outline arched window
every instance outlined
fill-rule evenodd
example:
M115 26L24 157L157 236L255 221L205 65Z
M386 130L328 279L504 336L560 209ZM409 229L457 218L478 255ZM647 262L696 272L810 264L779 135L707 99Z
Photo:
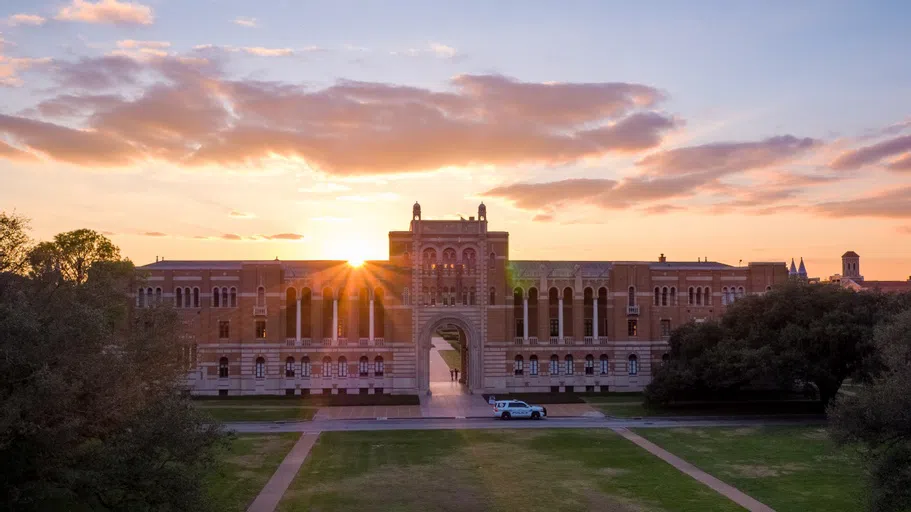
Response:
M465 248L462 253L462 263L469 268L474 268L476 264L476 253L474 249L470 248Z
M549 332L549 337L556 337L560 335L559 330L559 292L557 288L553 287L549 289L548 296L548 310Z
M442 254L443 262L447 266L455 264L456 260L456 253L454 249L450 248L445 248Z
M378 286L374 291L374 338L384 338L385 322L384 290Z
M183 296L184 302L183 307L188 308L192 307L191 306L191 292L189 287L185 287L183 292L184 298Z
M229 292L227 287L223 287L221 290L222 300L222 307L228 307L230 306L229 299Z
M321 312L322 314L322 336L325 338L332 338L333 334L333 309L334 293L332 289L327 287L322 290Z
M583 336L590 337L594 335L594 293L591 288L585 287L583 294Z
M696 305L702 305L702 297L703 293L701 287L697 287L696 290Z
M221 357L219 361L219 378L227 378L229 375L229 361L227 357Z
M301 378L309 378L311 375L311 362L309 357L303 357L301 361Z
M496 254L494 253L490 253L489 262L489 269L495 269L496 259Z
M712 302L711 299L711 288L709 287L705 287L703 292L704 300L703 298L704 305L709 306L710 306Z
M195 308L199 308L200 306L200 292L198 287L194 287L193 290L193 307Z
M358 338L368 338L370 330L370 302L368 289L366 287L362 287L358 292Z
M285 373L285 377L290 378L295 377L295 362L294 357L290 356L286 358Z
M471 306L477 305L476 292L475 287L470 287L469 292L469 305L473 305Z
M230 292L230 307L237 307L237 290L235 287L231 287ZM263 297L263 305L265 305L265 302ZM264 294L263 292L263 296L264 298Z
M688 292L688 304L691 305L695 304L695 290L693 287L689 287Z
M343 356L338 358L338 376L344 378L348 376L348 369L347 362L346 358Z
M381 356L377 356L374 361L374 374L376 377L380 377L384 376L384 361Z
M519 376L524 374L524 361L522 355L516 355L514 361L514 375Z
M162 296L162 289L158 286L155 290L155 300L156 304L161 304Z
M212 295L212 306L217 308L220 307L220 293L219 288L215 287L217 288L213 288Z
M671 287L670 290L670 305L675 306L677 305L676 287Z
M742 286L738 288L737 294L738 298L740 298L744 297L744 286L743 288Z
M590 355L586 355L585 360L584 367L586 375L594 375L594 359L593 355L589 354Z
M660 288L655 286L654 291L654 306L659 306L660 304Z
M255 377L259 379L264 378L265 374L265 361L263 357L258 357L255 362Z
M609 375L609 360L607 354L602 354L599 359L600 367L600 375Z
M286 333L285 335L287 338L296 337L297 333L297 324L298 320L297 315L297 294L295 288L288 288L286 291Z
M142 308L146 307L145 306L145 289L141 287L137 289L137 307Z
M600 287L598 293L598 332L600 337L606 337L608 334L607 324L608 320L607 308L608 298L608 290L604 287Z
M664 353L662 356L662 362L666 363L667 362L670 360L669 354L668 353Z
M628 289L628 305L630 306L634 306L636 305L635 288L636 287L630 286Z
M183 293L181 288L176 288L175 293L175 307L179 308L183 307Z
M563 291L563 335L566 337L570 337L574 336L573 305L573 289L567 286Z
M349 296L350 292L344 289L339 289L337 297L337 334L338 338L347 338L348 336L349 315L348 314L350 301ZM353 337L356 333L352 333Z
M489 291L489 305L493 306L494 305L496 304L496 291L495 287L491 287Z
M360 377L365 377L369 376L369 360L366 356L362 356L359 360L358 369Z
M441 301L443 306L448 306L449 304L449 287L443 287L441 290L442 299Z
M728 296L728 288L723 286L722 291L722 305L725 305L729 303Z
M538 300L539 300L537 288L533 287L528 290L528 315L529 323L528 328L529 336L533 338L538 338Z
M766 292L768 292L772 291L772 287L771 286L767 286L766 288Z
M559 375L559 367L560 369L559 359L557 355L553 355L550 357L549 374L554 376Z
M522 289L518 287L514 289L513 298L514 333L515 338L522 338L524 335L524 315L523 296L524 294Z
M265 306L265 289L262 285L257 290L257 299L256 306ZM235 290L232 286L232 307L235 307L234 300L235 295L234 290Z
M308 288L304 288L301 292L301 336L304 338L312 338L312 321L311 317L312 311L312 291Z
M568 353L565 357L565 375L574 375L574 365L573 356Z
M321 370L323 378L328 378L332 376L332 361L329 356L325 356L322 361L322 366Z
M428 248L423 251L422 256L423 264L425 267L432 268L436 264L437 260L436 251L432 248Z
M538 376L538 357L535 355L531 355L529 359L529 374L533 376Z
M668 290L667 286L662 288L662 292L661 305L664 306L668 306Z
M638 374L638 359L635 354L631 354L628 358L628 371L629 375L633 376Z

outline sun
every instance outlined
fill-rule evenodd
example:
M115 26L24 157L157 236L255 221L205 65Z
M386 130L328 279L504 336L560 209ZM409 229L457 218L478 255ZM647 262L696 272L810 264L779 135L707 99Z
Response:
M360 258L349 258L347 262L349 266L354 267L360 267L364 264L364 260Z

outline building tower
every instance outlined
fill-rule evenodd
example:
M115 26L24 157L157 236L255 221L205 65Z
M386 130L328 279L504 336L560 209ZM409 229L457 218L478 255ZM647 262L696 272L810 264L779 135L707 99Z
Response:
M795 261L792 257L792 260L789 268L789 272L788 274L790 279L796 279L798 275L797 267L796 266Z
M848 251L842 255L842 276L850 279L856 282L862 282L864 278L860 273L859 268L859 261L860 257L855 251Z
M807 282L808 280L808 276L806 268L802 257L801 256L799 267L797 273L797 277L800 281Z

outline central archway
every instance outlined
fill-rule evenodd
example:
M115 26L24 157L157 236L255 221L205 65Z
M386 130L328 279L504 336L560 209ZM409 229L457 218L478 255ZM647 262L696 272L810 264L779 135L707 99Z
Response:
M430 353L432 346L432 338L437 331L444 330L457 330L461 333L460 340L464 339L464 355L462 365L465 384L468 394L483 389L481 372L480 339L477 329L469 319L459 314L442 314L432 318L423 324L416 349L417 371L417 386L419 395L430 395Z

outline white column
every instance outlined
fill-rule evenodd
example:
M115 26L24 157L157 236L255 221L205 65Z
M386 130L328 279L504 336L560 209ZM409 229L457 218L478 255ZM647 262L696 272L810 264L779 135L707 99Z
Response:
M523 338L526 342L528 339L528 324L529 320L528 307L528 298L524 296L523 301Z
M296 305L296 341L299 345L301 341L301 298L297 298Z
M598 330L598 300L596 296L593 300L593 337L596 341L599 335Z
M333 317L332 326L333 324L332 339L334 344L337 344L338 340L338 299L333 299Z
M374 329L374 299L370 299L369 304L369 340L373 342L375 334Z
M559 334L559 338L563 338L564 329L563 324L564 324L563 317L563 300L561 296L558 302L558 318Z

